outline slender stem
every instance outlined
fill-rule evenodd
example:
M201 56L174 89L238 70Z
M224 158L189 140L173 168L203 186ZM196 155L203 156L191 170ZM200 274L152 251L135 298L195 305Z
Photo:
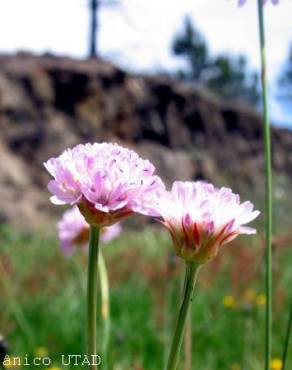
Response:
M173 317L172 313L175 306L176 308L177 298L181 292L181 286L180 281L177 277L175 273L176 265L176 256L173 250L168 255L167 270L166 283L165 302L164 325L164 367L166 366L169 349L171 342L170 332L170 328L173 323Z
M282 360L282 370L285 370L286 363L287 361L287 357L289 345L291 332L292 324L292 299L291 301L290 310L288 322L287 330L285 339L283 355Z
M189 370L191 369L192 361L192 320L191 309L190 309L187 315L186 324L185 334L184 341L184 370Z
M99 236L100 228L90 224L89 258L88 263L88 273L87 296L87 352L89 357L97 355L96 342L96 330L97 296L97 282L98 266L99 244ZM89 368L93 370L97 369L96 365L89 365Z
M268 106L267 78L266 67L265 33L264 24L264 13L263 2L262 0L258 0L258 14L259 26L260 44L261 66L261 72L263 103L264 133L265 161L265 169L266 187L265 185L266 197L265 201L266 203L266 294L267 298L266 311L266 319L265 364L265 369L268 370L270 366L272 346L272 171L271 148L271 141L269 117Z
M101 248L99 254L99 264L98 262L100 280L101 292L101 315L103 323L103 330L102 353L102 361L104 370L107 368L107 356L110 334L110 305L109 288L109 284L106 266L102 252Z
M184 337L184 370L189 370L191 369L192 355L192 322L191 307L187 313L186 322L185 326L186 325ZM185 276L182 293L186 290L185 289L187 281L187 276Z
M167 361L168 351L169 345L170 347L169 338L169 329L171 321L171 316L172 298L173 288L175 284L175 280L174 275L173 277L171 273L172 269L172 264L170 263L172 255L171 256L171 252L168 257L167 264L166 276L165 297L163 325L163 336L164 350L163 358L164 360L163 365L165 368Z
M167 277L167 283L165 296L164 323L164 336L163 334L164 340L164 357L163 355L164 360L163 365L164 363L164 368L166 366L168 353L168 349L170 345L169 336L169 328L171 320L170 317L171 317L170 310L172 299L171 301L172 293L172 283L174 283L171 278Z
M183 295L183 299L179 313L174 335L171 347L170 354L168 359L167 370L176 370L178 363L180 351L182 343L185 325L187 315L190 304L192 300L192 295L194 287L197 277L199 269L199 265L192 262L186 262L186 273L185 286Z

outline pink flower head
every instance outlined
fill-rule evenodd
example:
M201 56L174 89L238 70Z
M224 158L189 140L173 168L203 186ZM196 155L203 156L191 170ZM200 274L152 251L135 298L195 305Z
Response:
M89 226L80 212L77 206L65 211L63 215L61 220L57 224L59 238L61 246L63 252L67 255L71 254L75 247L82 247L87 246L89 239Z
M217 255L219 247L229 242L240 234L254 234L257 230L243 226L253 220L259 215L260 211L254 211L254 205L250 202L240 203L239 195L233 193L231 189L225 187L218 189L211 184L203 182L175 182L170 192L165 192L164 196L160 198L160 204L159 206L162 222L170 232L173 240L177 255L189 261L196 261L199 263L204 263L212 259Z
M101 240L104 244L108 243L113 240L117 238L121 233L122 232L122 228L120 224L118 223L108 227L103 227L101 230Z
M85 220L79 210L75 205L74 207L64 212L62 219L57 224L59 238L62 250L65 255L69 255L73 252L76 247L87 247L89 240L89 224ZM121 233L122 229L119 223L117 223L111 226L102 228L101 231L101 241L104 243L108 243L112 240L118 237Z
M243 6L246 2L248 0L238 0L238 4L239 6ZM276 5L279 4L279 0L271 0L272 4ZM267 0L262 0L263 4L267 3Z
M65 150L59 157L49 159L44 165L54 179L49 182L48 188L53 195L50 200L56 204L77 204L88 223L100 226L109 226L134 213L139 213L151 216L157 216L156 208L157 194L164 192L164 185L160 178L154 174L155 168L150 161L141 159L136 152L111 143L96 143L92 144L78 145L72 149Z

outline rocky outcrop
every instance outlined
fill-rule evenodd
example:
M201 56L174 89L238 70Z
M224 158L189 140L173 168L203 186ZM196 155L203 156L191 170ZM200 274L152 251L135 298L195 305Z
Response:
M262 126L260 117L249 109L220 101L209 95L190 86L162 76L136 76L128 74L109 63L92 60L84 61L46 56L40 57L24 54L13 56L0 56L0 118L1 132L0 151L1 159L0 176L1 220L12 220L18 218L28 224L43 222L53 209L47 202L48 194L45 189L48 177L42 166L43 161L69 147L81 142L105 140L116 140L134 148L156 164L161 175L168 183L177 178L184 179L204 178L222 184L232 183L237 188L244 185L262 194L263 180L263 163ZM292 177L292 132L273 128L273 159L275 172L291 181Z

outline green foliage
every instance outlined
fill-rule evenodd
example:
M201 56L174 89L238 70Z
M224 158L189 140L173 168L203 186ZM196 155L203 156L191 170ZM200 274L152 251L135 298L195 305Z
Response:
M175 55L179 56L183 56L187 59L190 69L185 75L183 71L181 76L194 80L198 80L200 81L204 79L204 73L208 67L210 62L209 59L209 51L206 43L203 37L199 31L195 30L189 18L186 18L185 24L185 28L184 33L176 37L173 43L173 51Z
M219 95L232 100L243 100L253 105L257 105L259 100L258 79L258 75L255 73L249 73L247 67L247 62L245 56L231 57L222 55L215 58L213 64L214 76L207 81L207 86Z
M257 73L249 71L246 57L240 54L238 57L222 54L211 57L207 44L201 33L194 27L189 18L186 18L183 32L175 37L173 44L173 51L175 55L182 57L187 61L187 71L180 71L179 76L184 79L189 80L209 88L218 95L224 98L232 100L243 100L250 104L256 106L259 101L259 81Z
M79 354L84 352L85 346L84 332L85 328L87 254L79 250L70 258L64 258L55 239L45 239L39 235L19 233L8 227L0 229L0 332L7 338L12 355L34 357L40 347L46 347L55 367L61 367L61 354ZM110 363L109 370L132 370L136 369L155 370L163 368L165 353L164 341L168 341L173 331L179 297L179 283L183 274L181 262L173 274L169 274L166 268L171 241L167 234L154 229L127 233L104 248L104 256L108 265L111 293L112 328L109 355ZM264 331L264 306L255 302L248 302L244 296L246 291L253 289L257 295L263 292L263 265L261 261L261 237L252 239L241 239L239 244L226 246L217 260L202 269L199 279L192 310L193 322L193 367L202 370L231 370L233 365L239 364L241 369L258 370L262 369L264 349L263 335ZM292 274L291 267L292 254L288 244L275 251L275 295L274 356L280 358L288 311L291 289ZM236 266L247 268L247 262L239 263L247 252L254 260L255 273L250 280L247 273L240 270L237 277ZM229 307L221 303L226 295L233 295L235 303ZM292 353L289 353L288 369L292 360ZM239 277L242 283L235 283ZM171 298L165 296L171 292Z

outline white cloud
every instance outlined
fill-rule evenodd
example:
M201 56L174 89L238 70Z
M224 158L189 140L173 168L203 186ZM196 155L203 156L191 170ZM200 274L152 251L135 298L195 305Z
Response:
M258 68L259 60L256 4L256 0L248 0L246 6L238 9L236 0L120 0L121 4L115 8L104 8L100 14L101 30L99 37L100 47L103 55L110 57L123 65L136 70L149 70L165 68L174 68L179 63L171 55L170 46L175 32L182 26L183 18L187 14L191 16L197 26L205 35L209 43L211 52L245 53L249 58L252 66ZM11 52L20 49L26 49L38 52L50 51L60 54L66 54L78 57L85 57L87 52L88 0L0 0L0 7L0 51L7 51ZM289 44L292 39L291 17L292 11L292 0L281 0L280 6L273 6L269 3L265 8L266 17L268 65L269 77L271 81L275 79L286 57ZM273 101L273 114L275 118L282 116L278 113L282 109Z

